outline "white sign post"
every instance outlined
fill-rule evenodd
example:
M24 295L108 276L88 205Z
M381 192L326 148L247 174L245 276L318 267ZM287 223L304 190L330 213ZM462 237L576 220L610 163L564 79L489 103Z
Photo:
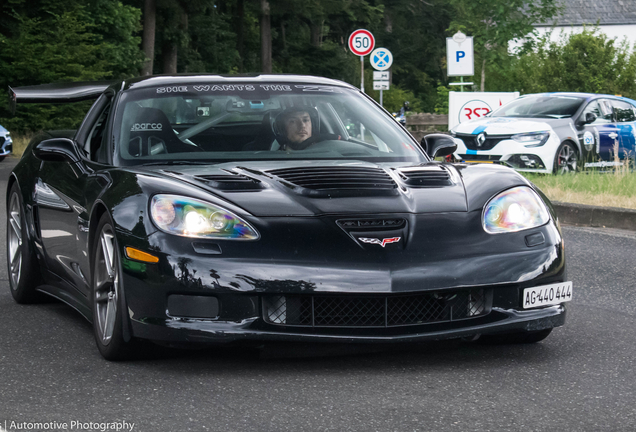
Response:
M388 70L391 66L393 61L392 53L386 48L377 48L371 53L370 62L373 68L380 72L374 72L374 90L380 90L380 105L383 106L383 90L389 90L389 74Z
M462 92L464 85L472 85L472 83L463 83L463 76L474 76L474 62L473 37L469 37L459 31L451 38L446 38L447 46L447 76L459 76L461 83L449 83L452 85L460 85Z
M358 29L351 34L348 41L349 50L356 55L360 56L361 64L361 91L364 92L364 56L368 55L373 49L375 45L375 39L371 32L365 29Z

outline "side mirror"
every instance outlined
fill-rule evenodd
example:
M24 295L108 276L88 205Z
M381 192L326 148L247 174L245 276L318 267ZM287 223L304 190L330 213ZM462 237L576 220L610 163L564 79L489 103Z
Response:
M422 138L421 145L424 149L432 158L449 155L456 151L457 145L451 136L443 134L429 134Z
M42 141L33 148L33 154L39 159L46 161L64 162L75 163L81 161L77 146L73 140L65 138L54 138Z
M597 118L597 117L594 113L588 112L585 116L585 124L589 124L594 122Z

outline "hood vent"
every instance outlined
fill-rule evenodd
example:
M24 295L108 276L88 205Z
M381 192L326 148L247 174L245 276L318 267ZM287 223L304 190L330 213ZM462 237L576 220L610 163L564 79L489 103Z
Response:
M216 189L227 191L251 191L264 189L264 188L260 180L240 174L221 174L217 175L205 175L195 176L195 179L206 183Z
M440 187L452 185L451 177L449 172L445 167L438 165L423 166L405 167L396 170L396 171L405 184L411 187Z
M388 219L354 219L336 220L337 224L342 228L349 230L353 229L356 230L381 229L385 230L390 229L398 229L403 228L406 224L406 220L402 218L392 218Z
M277 177L284 184L299 188L299 193L313 197L376 196L398 195L397 184L382 168L367 167L328 166L326 167L305 167L271 170L267 172Z

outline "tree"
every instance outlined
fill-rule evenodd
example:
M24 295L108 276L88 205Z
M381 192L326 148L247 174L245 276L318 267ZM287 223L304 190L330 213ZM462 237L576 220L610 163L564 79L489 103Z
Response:
M474 37L474 45L476 56L481 59L481 91L485 91L486 66L508 55L508 42L514 39L521 39L534 32L533 24L547 21L555 16L560 10L560 6L557 0L450 0L451 5L456 8L456 17L451 24L450 29L453 33L458 30Z
M139 23L140 17L139 10L116 2L101 0L95 0L87 4L79 0L15 0L9 5L3 5L4 18L1 22L0 41L0 87L5 88L8 84L14 87L64 81L83 81L129 77L137 74L143 58L139 45L140 40L134 33L140 29ZM10 118L5 98L0 99L0 123L15 130L36 130L46 128L74 128L81 120L86 108L85 104L65 106L26 106L20 107L17 116Z
M155 0L144 0L143 28L142 47L144 54L146 58L141 73L142 76L151 75L153 71L154 61L155 34L156 28L156 4Z
M619 94L629 97L636 97L636 53L626 41L617 41L608 37L597 29L590 29L578 34L562 35L558 41L551 41L549 33L539 38L536 44L517 57L512 57L510 61L493 69L498 86L492 90L516 90L527 93L562 91Z

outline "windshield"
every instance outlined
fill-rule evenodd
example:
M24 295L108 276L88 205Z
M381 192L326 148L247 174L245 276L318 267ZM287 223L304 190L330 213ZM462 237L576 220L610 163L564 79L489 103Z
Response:
M491 114L492 117L532 117L555 118L563 118L572 117L577 111L583 102L583 98L567 96L553 95L547 96L530 96L519 98L505 105Z
M410 136L388 115L357 92L341 87L312 85L245 83L229 85L204 83L129 90L122 95L115 120L116 141L114 158L116 165L133 165L153 163L217 162L278 159L354 159L381 162L387 161L424 162L427 158L416 146Z

